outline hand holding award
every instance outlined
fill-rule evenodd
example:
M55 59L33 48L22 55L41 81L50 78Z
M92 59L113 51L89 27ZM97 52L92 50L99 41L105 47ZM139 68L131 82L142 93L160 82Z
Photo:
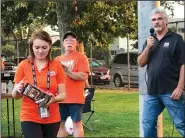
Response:
M27 83L23 89L22 94L35 102L35 103L39 104L39 107L45 107L48 103L52 97L55 97L50 93L44 92L44 91L35 86L28 83Z

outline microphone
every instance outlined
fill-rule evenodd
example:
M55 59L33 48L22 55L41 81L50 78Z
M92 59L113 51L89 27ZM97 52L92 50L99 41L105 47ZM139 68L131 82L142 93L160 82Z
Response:
M155 46L157 38L156 37L154 34L155 31L152 27L150 30L150 34L153 38L154 36L154 46Z
M154 33L154 29L152 28L151 27L150 32L151 36L155 38Z

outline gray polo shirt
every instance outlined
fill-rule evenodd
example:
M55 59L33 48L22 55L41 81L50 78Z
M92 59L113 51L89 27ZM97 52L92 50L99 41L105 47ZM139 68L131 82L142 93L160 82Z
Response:
M172 93L177 86L179 81L180 69L183 64L185 64L185 44L182 37L179 34L169 31L167 33L159 42L156 37L155 45L154 47L150 49L149 57L147 68L147 72L148 78L147 83L148 91L147 93L152 95L157 94L168 93ZM143 50L147 46L145 42Z

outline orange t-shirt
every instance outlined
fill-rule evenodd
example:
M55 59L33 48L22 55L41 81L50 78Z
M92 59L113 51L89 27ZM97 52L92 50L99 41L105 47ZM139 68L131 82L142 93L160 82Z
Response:
M67 66L70 71L77 72L82 72L89 73L89 65L87 57L85 55L78 52L74 52L69 55L63 55L56 57L55 61L56 60L62 62L63 64ZM66 77L66 97L62 103L75 103L84 104L85 100L84 92L85 82L83 81L74 80L71 78L67 76Z
M3 71L5 67L5 63L2 57L0 57L1 63L1 71Z
M20 115L20 120L23 121L30 121L44 124L57 122L60 121L60 115L59 110L58 103L54 103L49 105L49 109L50 117L41 119L40 116L38 104L37 104L33 101L25 96L23 96ZM49 92L55 95L57 94L57 90L58 84L66 83L65 82L65 76L63 68L59 62L55 61L51 61L49 64L50 78L50 87ZM14 78L15 83L19 83L24 77L24 84L26 84L28 82L33 85L34 83L32 71L32 66L31 62L27 59L25 59L19 64ZM37 83L37 87L47 91L47 78L48 68L48 64L39 72L35 63L34 64L35 70Z
M3 61L2 60L1 69L3 71L5 67L5 62Z

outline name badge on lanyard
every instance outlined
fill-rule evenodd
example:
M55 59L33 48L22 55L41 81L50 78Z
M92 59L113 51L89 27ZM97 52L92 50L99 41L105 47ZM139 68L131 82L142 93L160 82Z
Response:
M49 108L50 107L40 107L39 105L39 111L41 119L42 118L46 118L50 117ZM35 87L37 85L36 72L35 71L34 64L32 61L32 70L34 83ZM50 87L50 73L49 68L49 64L48 62L48 66L47 81L47 88L49 91Z
M39 107L40 117L42 118L46 118L50 117L49 108L50 107Z

